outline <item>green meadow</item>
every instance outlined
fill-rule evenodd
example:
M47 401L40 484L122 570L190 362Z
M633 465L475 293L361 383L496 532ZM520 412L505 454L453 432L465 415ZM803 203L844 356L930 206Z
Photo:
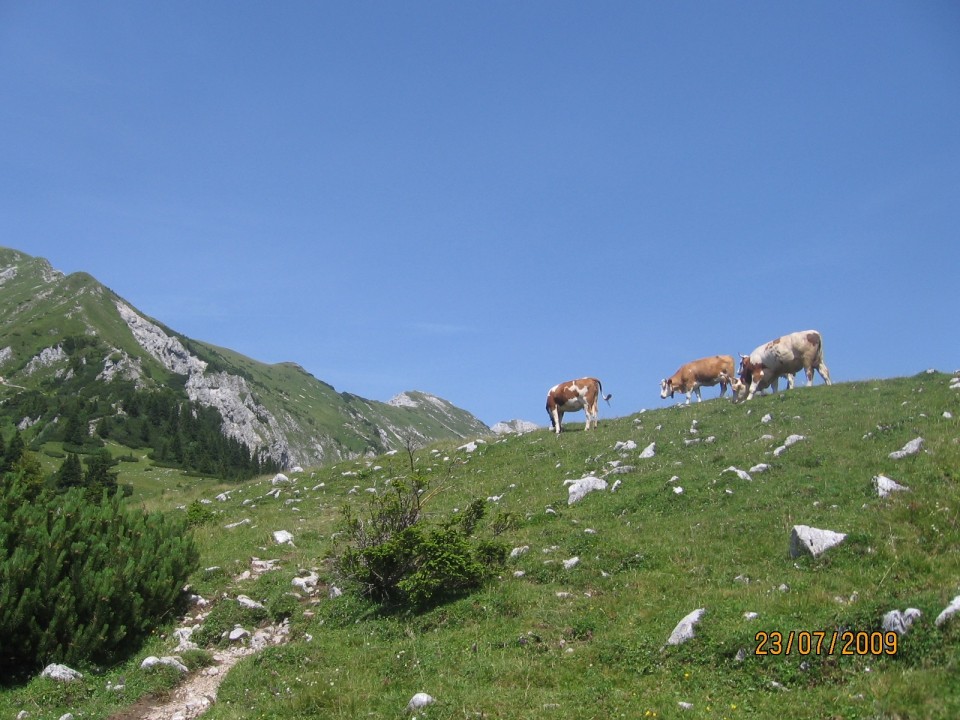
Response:
M221 628L252 627L266 618L244 613L235 600L241 594L262 602L273 619L289 617L289 642L246 657L227 674L208 720L337 718L523 719L548 718L886 718L960 718L960 615L937 628L933 620L960 592L960 390L949 389L950 375L930 372L911 377L795 389L737 405L719 399L600 420L600 428L584 433L582 422L569 422L559 437L545 429L519 436L485 438L472 451L454 442L289 474L290 484L273 487L270 476L240 484L225 484L151 468L145 457L120 465L120 481L134 485L133 503L197 513L196 537L203 557L190 589L210 601L208 645L184 660L197 673L209 662ZM341 517L345 503L362 514L373 496L414 474L430 483L424 509L428 520L451 519L479 497L488 509L477 531L518 551L495 578L476 592L421 611L381 607L336 575L332 561L347 540ZM136 655L115 668L79 668L85 679L65 686L43 678L0 690L0 718L55 719L69 711L77 718L136 717L124 711L139 702L164 700L182 680L176 673L141 671L143 657L171 654L178 617ZM798 524L847 534L845 541L817 557L790 555L791 529ZM884 613L910 607L923 613L908 634L892 639L880 631ZM691 640L677 646L666 643L678 622L697 608L705 610ZM568 483L592 474L609 484L568 505ZM319 591L310 597L293 596L292 579L312 571L320 575ZM883 473L909 489L879 498L872 478ZM278 561L271 572L244 577L254 558ZM920 436L922 452L899 460L888 456ZM434 697L434 703L409 713L406 704L419 691ZM294 544L276 544L273 532L290 531ZM792 647L775 647L768 634L778 632ZM791 435L803 438L775 453ZM750 472L746 480L729 468ZM655 455L640 457L654 443Z

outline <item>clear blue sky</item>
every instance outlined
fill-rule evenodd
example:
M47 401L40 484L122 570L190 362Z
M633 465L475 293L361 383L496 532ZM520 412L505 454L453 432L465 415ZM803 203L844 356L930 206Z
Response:
M0 245L46 258L62 272L87 271L145 313L184 334L269 362L294 361L339 390L382 401L407 388L434 392L490 423L518 417L544 424L546 388L574 376L597 375L614 398L600 418L662 406L658 382L686 361L706 355L746 353L771 338L796 330L819 328L834 380L840 382L960 368L960 3L913 0L858 2L356 2L23 2L0 1Z

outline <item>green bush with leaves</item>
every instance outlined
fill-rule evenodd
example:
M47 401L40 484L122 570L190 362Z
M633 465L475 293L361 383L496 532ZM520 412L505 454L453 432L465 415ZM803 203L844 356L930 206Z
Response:
M410 482L394 480L390 491L371 499L366 517L355 516L349 507L345 508L345 519L352 544L338 556L336 564L342 574L361 585L365 595L379 602L422 608L466 593L482 586L493 570L505 563L507 548L496 541L479 539L473 534L485 511L483 500L476 500L454 519L440 523L428 523L423 520L422 505L430 496L424 483L416 479Z
M0 638L0 676L9 678L31 673L53 661L77 665L110 663L133 651L160 621L174 612L186 579L198 564L198 552L183 519L157 513L147 514L124 506L119 493L103 495L98 503L90 503L81 487L59 495L36 492L36 488L15 473L7 473L0 486Z

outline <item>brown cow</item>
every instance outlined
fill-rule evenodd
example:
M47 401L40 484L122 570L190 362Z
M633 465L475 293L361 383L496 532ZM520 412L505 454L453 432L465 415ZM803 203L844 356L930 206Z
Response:
M595 429L598 422L598 399L601 397L609 403L612 395L602 395L602 389L601 382L595 378L588 377L557 384L548 391L546 402L546 409L551 420L551 427L558 435L561 431L562 418L565 412L573 412L584 409L586 416L585 430L589 430L592 422Z
M739 382L734 384L734 400L751 399L757 392L761 392L772 385L774 393L778 391L779 378L786 375L788 390L794 387L794 374L803 369L807 377L807 386L813 385L814 369L818 372L827 385L831 385L831 381L829 371L823 359L822 337L817 330L807 330L783 336L758 347L748 356L742 354L739 375Z
M661 381L661 398L673 397L675 392L686 393L686 404L690 404L692 392L697 394L698 402L702 401L701 387L705 386L710 387L720 384L721 390L720 397L724 396L728 385L734 379L734 361L732 356L726 355L717 355L712 357L702 358L681 366L674 375Z

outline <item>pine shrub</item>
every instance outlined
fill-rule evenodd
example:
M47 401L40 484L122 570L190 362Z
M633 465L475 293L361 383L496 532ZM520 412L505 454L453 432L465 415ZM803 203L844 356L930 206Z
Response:
M13 473L7 473L0 488L0 639L0 676L9 678L29 674L54 661L71 665L108 664L135 650L141 641L174 610L187 577L198 566L199 554L183 519L156 513L149 514L124 507L119 493L106 494L96 503L90 503L81 487L59 495L47 494L33 495L30 486Z
M365 517L355 516L350 508L345 508L345 519L352 543L337 556L336 564L341 574L361 585L364 595L379 602L421 608L467 593L482 586L493 570L505 562L507 550L501 543L476 538L473 534L485 511L483 500L474 501L459 517L440 523L430 523L423 520L422 503L429 495L421 481L409 483L395 480L391 492L371 499Z

